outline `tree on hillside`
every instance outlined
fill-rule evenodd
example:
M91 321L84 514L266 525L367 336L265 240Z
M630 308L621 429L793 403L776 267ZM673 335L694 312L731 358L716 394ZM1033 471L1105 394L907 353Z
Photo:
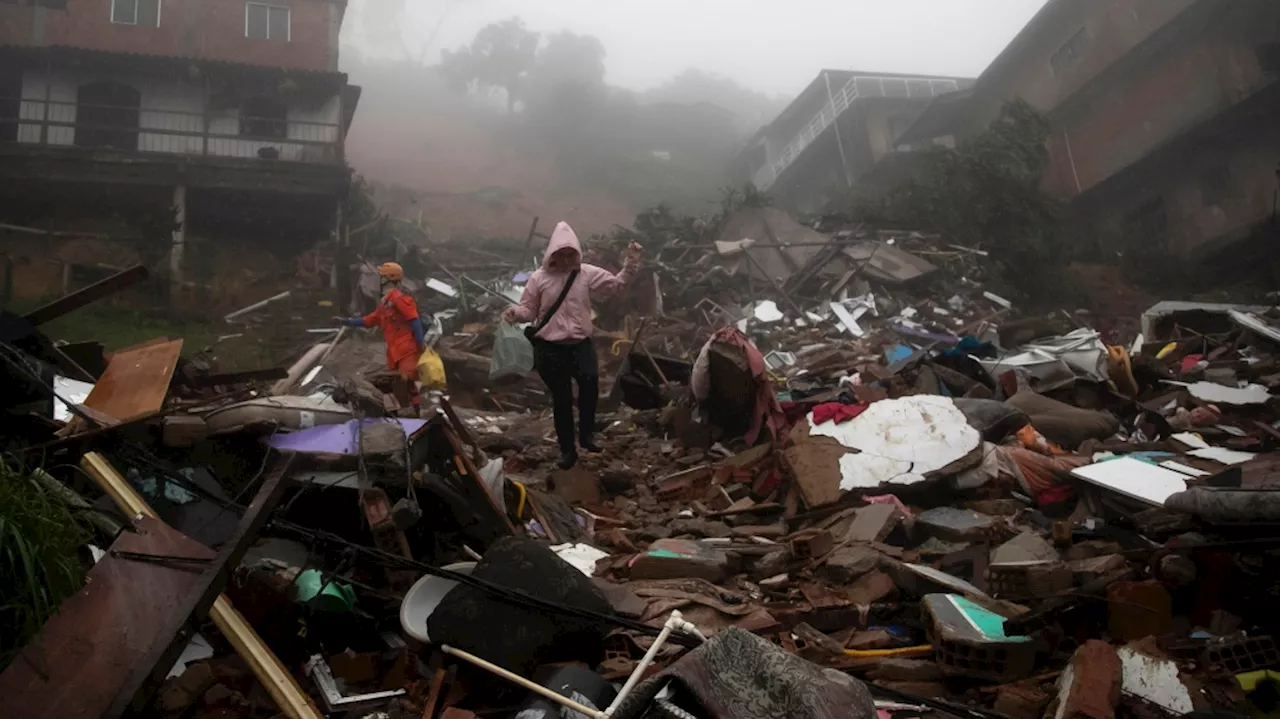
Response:
M1060 249L1054 246L1062 210L1062 203L1043 192L1040 185L1049 160L1046 142L1050 128L1048 120L1023 100L1007 102L986 131L952 149L938 148L926 151L913 178L889 190L880 201L855 200L855 214L869 220L941 233L954 243L986 249L1005 267L1005 278L1012 286L1031 297L1043 297L1057 289Z
M525 106L532 121L557 141L574 140L576 144L583 144L582 132L605 111L609 92L605 82L605 47L596 37L560 32L549 37L545 46L539 51L536 65L528 78Z
M469 46L453 51L443 51L440 69L450 85L457 89L492 88L499 87L505 90L509 113L513 112L516 102L520 97L526 77L534 67L538 57L539 35L527 29L522 18L514 18L488 25L479 31Z

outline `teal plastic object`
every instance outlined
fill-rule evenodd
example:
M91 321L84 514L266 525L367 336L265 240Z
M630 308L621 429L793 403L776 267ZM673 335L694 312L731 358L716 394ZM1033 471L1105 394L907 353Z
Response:
M331 581L326 584L321 571L314 569L309 569L299 574L295 582L297 601L304 603L311 603L315 609L338 613L348 613L354 609L356 598L354 590L349 584Z

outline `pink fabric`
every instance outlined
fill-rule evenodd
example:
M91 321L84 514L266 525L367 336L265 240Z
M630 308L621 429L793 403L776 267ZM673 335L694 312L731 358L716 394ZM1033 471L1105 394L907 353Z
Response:
M572 270L556 271L548 269L547 264L553 253L564 248L570 248L577 254L580 273L558 311L537 336L541 339L554 342L562 342L586 339L593 336L590 301L593 296L608 296L626 287L632 280L638 268L638 262L627 260L621 272L616 275L595 265L581 263L582 250L579 240L572 228L566 222L559 222L553 232L545 252L542 267L533 273L526 285L515 314L517 322L538 322L550 308L562 290Z
M752 376L757 381L756 405L749 428L744 438L748 445L754 445L763 425L769 429L773 439L777 439L781 430L786 424L786 417L777 398L774 383L769 377L763 356L744 334L732 326L726 326L716 331L708 341L708 345L717 341L743 348L747 357Z
M870 504L891 504L897 507L902 514L907 517L913 517L914 515L908 507L896 495L886 494L887 495L864 496L861 498Z

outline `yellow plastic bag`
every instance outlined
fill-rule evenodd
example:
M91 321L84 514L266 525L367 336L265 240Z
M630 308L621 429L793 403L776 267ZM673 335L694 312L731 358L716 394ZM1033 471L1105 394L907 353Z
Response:
M442 390L446 388L447 380L445 371L441 357L434 349L428 348L421 355L417 364L419 382L424 389L435 390Z

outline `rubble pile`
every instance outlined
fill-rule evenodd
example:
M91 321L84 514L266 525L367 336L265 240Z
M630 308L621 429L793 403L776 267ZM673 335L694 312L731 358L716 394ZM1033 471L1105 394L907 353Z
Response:
M33 484L99 516L86 584L46 625L0 676L0 689L19 716L115 716L129 706L160 717L540 717L567 710L594 717L1041 717L1180 716L1207 709L1268 713L1280 660L1274 621L1280 453L1280 307L1161 302L1141 316L1135 337L1094 329L1086 312L1020 316L1018 305L987 287L989 257L934 236L825 221L810 228L771 208L743 206L706 224L681 222L624 231L587 249L602 266L617 258L614 241L649 240L649 263L627 296L600 308L596 342L604 388L597 430L602 451L560 470L547 398L535 376L489 381L496 311L517 298L526 260L474 279L436 247L414 274L440 331L448 389L418 412L383 370L381 345L361 331L326 336L286 366L234 374L182 356L182 340L159 340L88 361L40 334L37 311L4 353L15 396L7 415L9 444L42 479Z

